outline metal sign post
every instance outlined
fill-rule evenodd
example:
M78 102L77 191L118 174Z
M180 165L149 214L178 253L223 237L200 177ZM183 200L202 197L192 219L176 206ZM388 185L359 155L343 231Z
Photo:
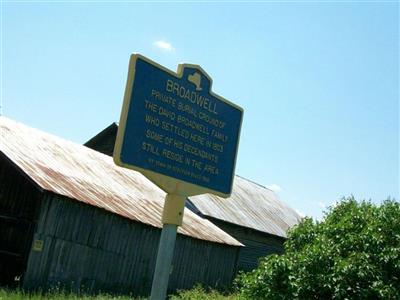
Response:
M177 232L177 227L182 224L185 203L186 197L177 195L167 194L163 214L163 227L160 239L156 263L151 292L150 300L161 300L165 299L167 291L173 255Z
M207 193L211 193L224 197L229 197L232 189L243 112L242 108L212 92L212 79L199 65L180 64L176 73L138 54L133 54L130 60L128 76L124 99L113 157L117 165L139 171L167 193L162 219L163 228L160 240L151 294L151 300L165 299L178 226L182 225L183 215L186 197Z

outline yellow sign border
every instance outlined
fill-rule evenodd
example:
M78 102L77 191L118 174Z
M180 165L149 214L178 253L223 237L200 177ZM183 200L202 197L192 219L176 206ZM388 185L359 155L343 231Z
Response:
M207 193L211 193L226 198L230 196L232 192L233 182L235 171L237 155L244 110L239 106L220 96L212 92L212 79L199 65L189 64L179 64L176 73L157 63L147 58L140 54L135 53L130 56L128 75L118 130L114 148L113 159L116 165L141 172L144 175L155 184L169 194L174 194L184 196L192 196ZM135 75L135 70L136 62L138 58L143 60L155 67L163 71L168 73L178 79L181 79L183 75L183 70L187 67L196 69L206 76L210 83L209 89L209 93L223 102L240 110L242 115L240 121L238 137L233 165L233 169L231 181L231 190L227 194L194 184L179 180L175 178L124 163L120 159L123 140L125 133L127 119L130 103Z

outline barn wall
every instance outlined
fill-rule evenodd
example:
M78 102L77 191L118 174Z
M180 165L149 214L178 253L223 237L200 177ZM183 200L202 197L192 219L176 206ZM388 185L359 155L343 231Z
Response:
M25 268L33 233L35 219L35 215L40 194L38 188L34 187L30 181L23 176L22 172L17 171L16 167L0 152L0 284L15 284L14 278L23 274Z
M170 281L172 290L181 289L187 289L193 287L197 282L207 286L222 290L230 286L234 278L237 265L237 257L240 248L232 246L206 242L178 235L172 266L173 273L171 274Z
M131 221L97 208L49 193L44 198L39 222L34 236L35 240L44 241L41 251L32 250L30 254L27 273L24 282L24 288L48 288L55 285L61 285L76 291L83 289L89 292L104 291L123 293L131 292L136 295L147 295L150 291L158 243L161 231L153 227ZM170 280L170 290L188 288L198 281L206 285L221 287L230 284L235 270L238 247L228 246L198 240L184 236L178 235L173 263L174 268Z
M209 218L214 224L241 242L246 247L242 247L239 252L237 270L250 271L257 267L260 258L271 254L281 254L284 250L283 244L286 239L279 237L233 224L212 218Z

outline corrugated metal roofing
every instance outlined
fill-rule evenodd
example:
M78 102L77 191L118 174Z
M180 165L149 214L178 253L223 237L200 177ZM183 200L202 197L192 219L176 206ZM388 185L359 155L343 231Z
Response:
M23 125L4 117L0 117L0 150L42 189L72 198L91 205L96 206L130 219L156 227L161 227L161 217L165 193L142 175L137 172L116 166L110 157L80 145ZM204 240L226 244L241 246L239 242L210 222L185 209L183 225L179 227L178 232L185 235Z
M301 218L296 212L278 198L274 192L264 187L239 176L235 176L232 194L230 198L226 199L213 195L207 194L191 197L189 199L203 215L211 217L242 226L271 234L282 237L286 237L286 233L289 228L299 222Z

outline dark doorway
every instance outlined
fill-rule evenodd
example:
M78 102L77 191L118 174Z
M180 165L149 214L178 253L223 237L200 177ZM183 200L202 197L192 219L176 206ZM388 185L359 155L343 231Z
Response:
M33 230L31 221L4 215L0 215L0 284L3 285L12 287L17 285L25 270L26 265L32 238Z
M11 163L0 153L0 285L11 287L18 285L25 271L31 246L34 229L34 218L40 193L36 186L29 180Z

